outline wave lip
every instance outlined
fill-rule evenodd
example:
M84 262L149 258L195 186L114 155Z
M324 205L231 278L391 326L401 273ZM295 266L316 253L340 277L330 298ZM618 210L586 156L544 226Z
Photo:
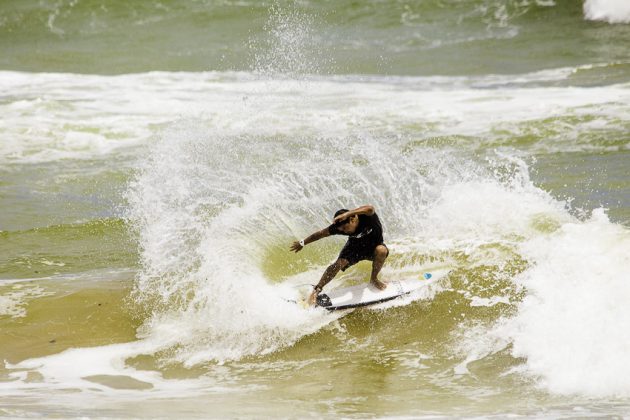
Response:
M604 21L610 23L630 23L630 3L626 0L586 0L583 5L584 15L587 20Z

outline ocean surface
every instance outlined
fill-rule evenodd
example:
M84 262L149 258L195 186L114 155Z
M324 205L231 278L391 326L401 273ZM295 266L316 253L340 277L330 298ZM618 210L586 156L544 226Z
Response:
M336 1L172 0L3 0L0 4L0 416L14 418L262 418L449 418L453 417L620 418L630 416L630 3L626 0L340 0ZM422 272L450 268L449 276L403 299L375 307L333 314L288 302L308 292L343 246L343 238L326 238L292 254L289 245L328 225L337 208L375 205L391 252L381 274L382 279L420 278ZM371 265L365 261L339 275L327 289L368 281Z

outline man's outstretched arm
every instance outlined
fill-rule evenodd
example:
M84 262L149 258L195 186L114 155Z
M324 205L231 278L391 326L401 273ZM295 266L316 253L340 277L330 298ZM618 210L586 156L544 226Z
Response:
M308 244L316 241L323 238L330 236L328 228L327 227L310 235L302 241L297 241L293 242L290 248L290 251L299 252L304 246Z

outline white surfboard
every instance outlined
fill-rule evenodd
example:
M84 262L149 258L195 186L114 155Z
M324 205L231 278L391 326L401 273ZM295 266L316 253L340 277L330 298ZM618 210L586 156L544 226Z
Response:
M415 279L391 280L387 282L387 288L384 290L379 290L369 282L363 284L342 288L332 290L326 293L320 293L317 298L317 305L331 311L354 308L382 303L408 294L420 288L436 282L447 275L450 270L440 270L432 272L427 272Z

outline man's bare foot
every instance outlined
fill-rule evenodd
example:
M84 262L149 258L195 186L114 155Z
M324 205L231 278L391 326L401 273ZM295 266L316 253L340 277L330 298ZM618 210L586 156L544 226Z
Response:
M315 291L313 291L309 296L306 301L307 305L310 307L314 307L316 304L318 293Z
M371 284L374 285L377 289L382 290L386 289L387 285L387 284L377 279L378 280L373 280L372 279Z

